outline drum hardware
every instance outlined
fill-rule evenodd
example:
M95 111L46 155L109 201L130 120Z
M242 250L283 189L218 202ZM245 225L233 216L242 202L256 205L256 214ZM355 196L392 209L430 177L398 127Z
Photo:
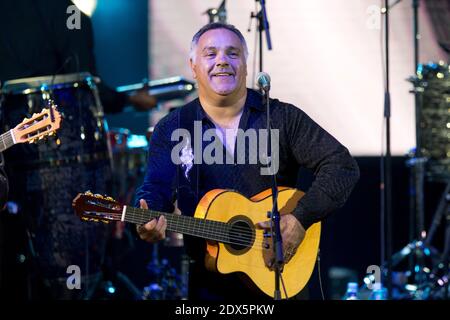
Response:
M159 103L177 99L185 99L192 93L196 90L196 85L194 82L186 80L185 78L178 76L172 77L149 81L145 80L143 82L135 84L120 86L116 88L116 91L126 93L131 95L136 91L144 88L148 88L148 93L156 98Z
M207 14L209 18L209 23L219 22L224 23L226 23L227 17L226 4L226 0L223 0L219 7L217 8L210 8L203 13L204 15Z
M187 275L188 269L186 269L186 256L183 255L181 261L181 276L177 273L176 269L172 267L167 259L160 259L159 254L159 243L153 243L152 259L147 266L147 268L153 280L148 286L144 287L142 295L142 300L178 300L187 298Z
M138 135L132 134L130 130L125 128L111 128L108 133L108 140L111 147L114 170L113 173L113 188L114 190L112 194L125 203L132 203L136 186L140 184L145 174L147 158L148 139L143 135Z
M406 164L410 169L410 242L388 260L394 268L407 258L408 262L406 274L408 278L412 279L413 283L403 283L397 286L408 293L402 296L412 299L449 299L448 289L449 283L449 260L450 234L449 220L450 182L450 78L450 66L441 61L437 63L431 62L425 65L418 65L416 76L408 79L415 86L411 92L417 96L418 102L416 121L417 147L410 152ZM427 233L425 226L424 186L425 178L432 182L446 183L446 188L442 194L431 225ZM445 240L442 253L432 246L432 241L438 227L445 218Z

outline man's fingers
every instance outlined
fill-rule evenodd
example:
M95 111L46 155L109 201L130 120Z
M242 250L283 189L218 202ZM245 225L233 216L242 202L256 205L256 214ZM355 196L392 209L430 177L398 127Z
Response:
M152 221L147 222L144 226L144 228L148 231L153 231L155 228L157 224L157 220L155 219L150 220Z
M284 252L284 261L285 263L289 262L296 253L298 249L291 246L290 246L286 248L285 247L283 254Z
M152 233L156 225L156 219L152 219L152 220L143 225L137 225L136 229L142 240L143 239L147 239L149 236L151 231Z
M141 239L152 242L155 241L165 238L165 231L167 227L167 222L166 217L162 216L157 219L153 219L145 224L137 227L138 234L140 235Z
M269 229L271 228L271 224L270 221L263 221L265 222L260 222L256 224L256 227L259 229Z
M145 200L144 199L140 199L140 207L143 209L148 209L148 206Z
M165 232L167 225L167 221L165 217L164 216L160 216L156 225L155 230L156 231L161 234L162 238L166 237L165 236Z

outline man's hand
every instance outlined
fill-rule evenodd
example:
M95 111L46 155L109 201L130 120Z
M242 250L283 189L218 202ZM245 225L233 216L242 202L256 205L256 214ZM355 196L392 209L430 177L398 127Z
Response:
M284 263L288 263L290 259L294 256L300 244L303 240L305 236L305 230L299 221L291 214L285 214L280 216L280 228L282 236L283 249L284 259ZM269 269L273 270L275 261L274 254L273 241L271 237L266 237L264 241L265 244L268 244L268 249L267 247L263 249L263 257L266 265ZM257 223L257 227L267 230L270 234L270 226L272 222L268 221Z
M167 222L165 216L161 216L157 219L153 219L147 223L143 225L138 225L136 228L139 235L141 239L152 243L156 242L165 238L165 231L167 226ZM140 199L140 208L144 209L148 209L147 203L144 199Z
M129 103L133 105L137 111L147 111L152 109L156 106L157 102L156 98L148 93L148 87L147 85L143 87L143 88L136 91L130 96L128 98Z

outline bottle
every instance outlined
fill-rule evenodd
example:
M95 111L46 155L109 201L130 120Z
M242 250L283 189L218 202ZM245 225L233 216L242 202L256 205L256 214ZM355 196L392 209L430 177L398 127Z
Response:
M358 297L358 283L354 282L349 282L347 285L347 289L346 293L344 297L344 300L359 300Z
M370 295L369 300L386 300L387 296L387 292L386 288L384 288L380 282L375 282L373 285L372 292Z

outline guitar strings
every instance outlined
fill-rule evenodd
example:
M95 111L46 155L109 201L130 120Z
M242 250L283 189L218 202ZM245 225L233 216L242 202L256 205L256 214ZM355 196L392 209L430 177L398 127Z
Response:
M169 220L171 216L170 214L163 214L156 211L148 210L142 211L144 210L137 208L129 207L127 208L133 215L138 216L142 219L148 221L149 216L148 212L150 211L152 214L150 217L151 219L156 218L157 214L158 216L163 215ZM202 219L188 216L178 216L177 214L177 217L184 217L187 219L194 219L190 221L186 220L186 222L190 223L191 221L201 223L203 222L208 223L214 223L223 224L223 227L218 227L221 228L230 227L229 223L219 221ZM234 227L233 225L233 230L239 230L237 231L247 232L248 228L237 225L235 225ZM182 226L185 226L184 222Z
M221 224L221 226L215 226L215 228L223 229L232 228L229 224L224 222L212 220L206 220L198 218L193 217L181 216L176 217L184 217L185 219L184 221L180 218L181 224L183 227L187 227L191 226L194 228L196 227L191 225L194 223L202 223L209 224L207 223L215 224L213 223ZM127 210L135 216L139 216L138 217L145 222L139 221L143 223L149 222L148 211L152 212L154 216L150 218L155 218L155 215L159 215L159 213L155 211L148 210L144 210L137 208L129 207ZM252 236L254 232L249 232L248 228L240 226L233 226L233 231L240 231L240 234L246 234ZM230 230L219 230L219 233L223 235L229 234ZM165 216L170 223L171 214L160 214ZM207 229L208 229L208 226L201 226ZM176 223L180 226L180 222L173 222Z
M143 224L159 216L163 215L167 218L168 222L172 223L171 219L172 215L152 210L132 207L127 207L128 211L134 216L140 218L139 224ZM191 222L216 224L220 224L223 226L215 226L221 229L230 228L230 225L228 223L219 221L202 219L188 216L174 215L179 218L181 222L173 222L184 227L189 227L191 224ZM232 230L242 231L239 235L246 234L252 236L253 232L248 233L248 228L234 225ZM96 203L95 202L95 206L109 210L114 210L114 208L110 204ZM121 214L112 213L116 220L121 220ZM226 230L222 230L226 233L219 231L220 234L225 235L230 234ZM184 217L187 224L185 224L182 217ZM121 210L123 209L116 208L115 210ZM206 226L202 226L206 229L209 228ZM251 239L255 239L253 236Z
M0 136L0 144L1 142L4 146L5 151L8 143L8 145L13 143L14 141L12 136L12 132L6 132Z
M264 242L264 236L260 232L256 232L254 237L253 232L248 232L247 229L242 229L243 233L234 236L224 230L222 231L215 232L215 230L209 230L205 229L203 234L211 236L211 238L218 236L227 238L227 241L216 240L219 242L230 244L247 246L253 242L252 248L253 247L260 249L265 249ZM187 232L191 231L195 231L196 228L192 226L184 224L183 221L181 227L185 228ZM142 219L138 219L137 223L141 224L149 222L148 217L143 216ZM113 213L112 215L115 220L121 220L121 214L117 214ZM210 219L206 221L211 221ZM215 240L214 238L210 240Z
M219 235L226 236L230 234L231 230L225 230L231 227L229 224L223 222L211 220L205 220L197 218L191 217L185 217L188 219L194 219L192 220L186 220L179 222L174 222L183 227L191 228L192 232L196 227L190 222L197 223L215 223L222 224L221 226L217 226L214 228L209 227L211 233L212 231L214 235ZM239 238L243 235L249 236L245 240L259 240L262 238L256 234L257 238L253 236L253 231L248 232L248 228L239 226L233 226L233 231L240 231L237 237ZM142 223L148 222L148 211L139 210L136 208L129 207L128 210L134 215L140 217ZM172 222L170 219L171 216L166 214L165 217L169 217L167 222ZM208 226L202 226L207 230L208 230ZM215 228L216 230L211 230ZM217 231L219 232L213 232Z

